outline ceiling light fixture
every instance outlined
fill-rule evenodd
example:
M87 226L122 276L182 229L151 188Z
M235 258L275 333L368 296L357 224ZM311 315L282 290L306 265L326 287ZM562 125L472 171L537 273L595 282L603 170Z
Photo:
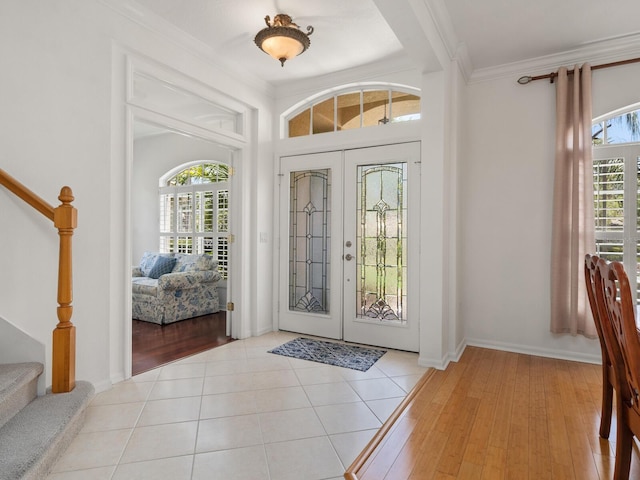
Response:
M264 18L267 27L258 32L254 40L256 44L260 49L274 58L280 61L283 67L286 61L302 53L308 49L310 45L309 35L313 34L314 28L311 26L307 26L307 33L300 30L298 25L292 22L292 18L288 15L284 14L279 14L274 17L273 23L268 15Z

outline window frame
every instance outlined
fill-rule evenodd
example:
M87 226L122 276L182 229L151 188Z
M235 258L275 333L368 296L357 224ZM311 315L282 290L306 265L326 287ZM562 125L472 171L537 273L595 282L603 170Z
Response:
M420 100L419 116L422 112L422 106L421 89L405 85L380 83L366 83L353 84L328 90L309 97L295 105L281 115L281 138L311 137L323 133L334 133L342 131L337 127L338 107L338 97L343 95L359 93L360 101L359 128L365 128L364 121L364 94L370 92L387 92L388 118L392 119L394 93L403 93L417 96ZM314 133L314 107L324 103L333 97L333 131ZM309 132L303 135L290 136L290 120L309 110ZM401 123L419 121L421 118L413 118L390 123ZM351 130L356 128L348 128Z
M159 249L160 253L174 253L211 254L216 253L215 257L218 261L218 269L223 279L227 279L229 274L228 256L229 252L229 207L230 177L226 180L197 183L191 183L184 185L169 185L170 180L185 171L194 167L212 164L222 165L231 170L230 166L225 162L209 160L186 163L168 172L160 178L160 183L158 191L159 213L158 227ZM190 202L192 216L189 230L178 229L180 207L178 199L185 194L190 195ZM197 226L205 224L206 210L197 208L197 197L203 198L206 193L212 193L211 203L212 207L211 212L214 228L210 231L205 231ZM227 210L225 229L221 230L219 220L219 200L221 191L226 198ZM181 251L179 247L180 238L190 238L191 251ZM206 238L212 238L213 242L210 248L210 252L205 248ZM166 218L170 219L168 230L163 230ZM170 204L171 212L162 206ZM173 201L164 201L171 197Z
M621 230L607 230L599 229L594 214L594 231L596 254L607 260L620 260L629 274L630 285L636 305L640 299L638 288L640 284L640 274L638 258L640 257L640 227L638 223L638 201L640 197L640 172L639 168L640 156L640 142L629 143L594 145L593 150L594 178L594 205L597 185L595 174L596 164L601 161L623 159L623 191L622 195L623 207L623 225ZM603 251L600 242L618 242L622 244L622 258L612 253Z

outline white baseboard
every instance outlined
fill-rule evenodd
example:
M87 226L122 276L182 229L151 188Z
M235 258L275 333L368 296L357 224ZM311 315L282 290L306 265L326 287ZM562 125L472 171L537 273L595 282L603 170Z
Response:
M601 356L576 352L569 352L565 350L560 350L541 348L503 342L496 342L474 339L464 339L458 346L455 351L447 354L442 358L430 358L421 354L417 362L421 366L434 368L440 370L444 370L450 362L458 362L466 347L470 346L510 352L550 358L594 364L601 364Z
M533 347L524 345L473 339L466 339L465 345L511 352L543 357L587 363L596 364L601 364L601 355L588 354L563 350L549 349L537 347Z
M119 378L121 377L112 377L111 380L104 380L93 384L96 394L109 390L116 384L121 382L125 380L124 377Z
M446 354L443 358L439 359L430 358L422 356L422 354L419 356L418 363L420 366L433 368L440 370L445 370L450 362L458 362L464 351L467 345L466 340L462 340L459 344L454 352L450 352Z
M260 336L265 334L270 333L274 331L273 327L269 326L259 330L252 335L253 336Z

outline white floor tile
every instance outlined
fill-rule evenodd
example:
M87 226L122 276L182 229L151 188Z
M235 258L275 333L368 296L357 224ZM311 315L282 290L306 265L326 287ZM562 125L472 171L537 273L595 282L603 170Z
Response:
M176 456L190 455L194 453L198 422L173 423L169 424L140 427L135 429L121 459L120 463L130 463Z
M348 381L358 380L362 380L376 378L383 378L387 376L384 373L374 365L365 372L353 369L345 368L341 370L341 374L344 379Z
M111 430L128 429L134 428L145 404L144 402L139 402L135 403L127 403L115 405L91 405L87 408L86 413L85 422L82 429L82 433Z
M230 375L211 376L205 377L203 391L203 395L208 395L244 391L248 391L253 389L253 374L249 373L240 373L242 374Z
M412 375L404 375L391 377L391 380L398 385L407 393L409 393L423 376L423 374L414 374Z
M198 454L195 457L192 480L211 480L215 479L234 480L270 480L265 453L263 444L256 446Z
M159 480L190 480L192 471L193 459L193 455L188 455L134 463L119 465L114 474L111 480L144 480L148 479ZM93 479L94 477L85 477Z
M245 349L237 348L224 348L220 347L215 349L210 350L208 354L204 357L208 362L222 360L244 360L247 358Z
M205 376L220 376L245 373L248 372L247 362L246 358L241 360L214 360L206 362L206 369Z
M252 381L253 389L258 390L296 386L300 385L298 378L293 370L277 370L279 371L274 371L255 373L252 374Z
M349 382L351 386L364 401L370 400L405 396L406 392L399 387L398 385L388 378L377 378L379 379L358 380Z
M330 442L326 436L269 444L265 445L271 480L318 480L333 477L340 477L344 472L343 466Z
M315 407L316 412L326 431L329 435L333 434L340 433L379 428L382 424L369 408L362 402L352 403L334 405L330 405Z
M390 417L393 412L402 401L405 397L397 397L393 398L385 399L370 400L365 402L367 405L373 412L379 420L383 423Z
M205 368L206 363L187 363L185 364L171 364L161 368L161 371L158 380L170 380L188 378L199 378L204 376Z
M310 407L311 404L302 386L296 386L294 387L278 388L263 390L258 390L253 392L258 412L280 411Z
M246 363L247 371L252 372L264 372L269 371L290 370L291 367L287 359L284 357L271 354L265 354L269 356L257 358L248 358Z
M85 480L89 479L94 480L111 480L114 471L116 467L114 466L110 466L108 467L101 467L92 469L69 471L68 472L52 473L47 476L45 480Z
M116 465L132 433L132 429L126 429L102 432L79 433L69 446L63 455L53 468L52 472L58 472L74 470L86 469Z
M211 395L203 396L200 412L200 419L226 417L231 416L253 414L257 413L255 392L248 391L246 392L235 392L223 394Z
M243 416L226 417L214 419L201 420L197 438L196 452L201 453L211 451L225 450L256 445L261 445L263 442L259 421L257 415L241 415Z
M296 374L302 385L307 385L329 383L344 381L344 379L340 371L343 368L331 366L322 366L314 368L304 368L296 370Z
M183 479L267 480L310 479L337 480L378 428L427 369L417 365L417 354L390 350L366 372L337 367L266 353L270 350L301 335L288 332L273 332L262 336L239 340L141 374L97 395L89 407L84 428L61 457L46 480L66 480Z
M265 443L271 443L311 437L326 435L325 431L313 408L305 408L303 409L291 410L276 412L268 412L259 414L261 426Z
M156 382L149 396L149 400L154 400L185 397L198 396L202 395L204 380L203 378L186 378L188 379L183 379L160 381Z
M318 406L344 403L357 402L362 401L358 395L347 382L342 381L337 383L329 383L310 385L306 385L303 387L310 401L313 406Z
M330 435L330 440L334 447L345 469L349 467L362 451L377 432L377 429L373 429L367 430Z
M385 373L388 376L393 376L415 374L424 374L429 368L418 365L418 355L416 354L405 352L389 351L376 362L375 366Z
M144 426L183 422L193 421L199 419L201 397L183 397L181 398L176 398L148 401L145 406L138 422L138 426Z
M144 402L148 397L153 387L153 383L147 382L142 383L134 382L123 382L113 386L110 390L98 394L91 400L91 405L103 405L129 403Z

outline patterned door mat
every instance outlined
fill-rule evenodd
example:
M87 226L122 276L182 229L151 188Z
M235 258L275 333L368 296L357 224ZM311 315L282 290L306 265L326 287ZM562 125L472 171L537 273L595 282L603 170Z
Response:
M327 364L363 371L366 371L387 351L375 349L299 337L269 351L270 353Z

